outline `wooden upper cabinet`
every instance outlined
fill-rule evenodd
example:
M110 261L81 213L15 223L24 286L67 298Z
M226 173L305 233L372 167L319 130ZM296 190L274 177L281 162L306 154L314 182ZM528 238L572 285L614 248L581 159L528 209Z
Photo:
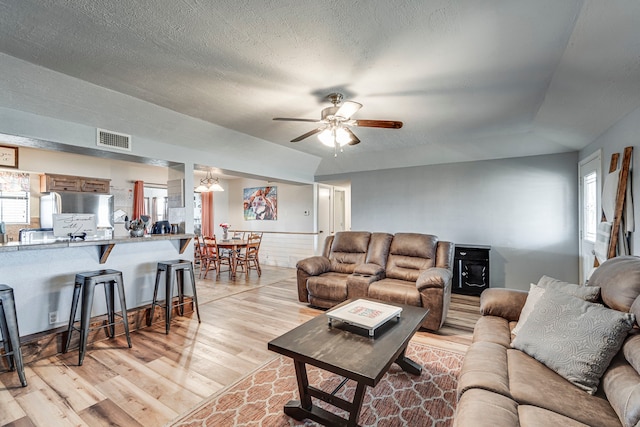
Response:
M52 174L41 175L40 192L46 192L69 191L76 192L86 192L106 194L110 193L110 179L105 179L84 177Z
M104 179L90 178L86 178L81 180L81 190L79 190L83 192L106 193L110 193L110 180Z

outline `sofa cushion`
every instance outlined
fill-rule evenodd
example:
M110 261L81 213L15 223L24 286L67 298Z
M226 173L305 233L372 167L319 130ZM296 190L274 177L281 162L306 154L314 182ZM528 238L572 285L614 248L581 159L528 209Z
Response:
M375 299L388 302L393 302L407 305L418 306L418 307L422 306L421 296L414 283L402 280L386 278L372 283L369 287L368 294L369 298Z
M458 376L458 385L457 390L459 398L465 392L470 389L479 388L503 395L510 398L507 358L507 348L498 344L487 342L476 342L471 345L466 353L463 365L461 371Z
M546 409L595 427L605 427L620 424L619 418L605 397L603 392L591 395L577 387L541 363L521 351L513 349L507 349L509 387L512 398L522 405L531 405Z
M307 279L307 287L309 295L328 300L337 301L344 301L347 297L347 274L331 272L316 276L312 276Z
M625 359L623 352L619 352L614 359L605 373L602 378L602 388L610 403L625 427L631 427L639 425L640 421L640 375Z
M582 286L566 282L544 275L539 280L537 286L538 286L544 289L552 289L559 290L565 293L579 298L586 301L595 302L599 300L601 288L597 286Z
M465 392L458 402L453 427L460 426L489 427L518 427L519 423L518 418L517 403L508 397L485 390L479 389L472 389Z
M535 306L535 308L513 341L512 346L532 356L579 387L593 394L598 386L599 380L614 356L620 348L634 322L634 316L628 313L624 313L582 300L553 289L547 289Z
M620 256L606 261L595 270L589 279L589 285L601 287L601 300L609 307L621 311L626 312L630 311L638 316L640 313L640 304L637 303L640 292L640 258L633 256Z
M334 237L332 243L329 258L331 262L331 271L349 274L353 273L357 265L365 263L371 233L367 232L338 232Z
M437 245L437 236L414 233L398 233L394 235L389 251L386 267L386 276L390 278L416 282L422 270L435 266L435 262Z
M518 405L519 425L521 427L559 426L566 427L589 427L589 425L548 410L533 406L527 405Z
M387 233L372 233L371 236L365 262L371 264L376 264L384 268L388 257L390 246L394 235Z

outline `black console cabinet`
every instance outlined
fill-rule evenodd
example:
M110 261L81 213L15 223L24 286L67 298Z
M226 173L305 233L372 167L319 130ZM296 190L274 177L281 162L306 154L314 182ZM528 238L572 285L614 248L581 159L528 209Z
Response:
M490 246L456 244L455 247L452 290L453 293L472 295L480 295L483 290L490 287L489 265L489 256Z

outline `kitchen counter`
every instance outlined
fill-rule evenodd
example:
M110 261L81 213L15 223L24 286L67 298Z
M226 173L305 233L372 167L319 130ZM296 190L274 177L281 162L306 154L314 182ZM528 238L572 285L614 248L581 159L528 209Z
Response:
M99 251L100 264L104 264L112 250L117 244L136 243L153 242L165 240L176 240L180 242L179 247L179 253L181 254L185 251L194 235L192 234L154 234L141 237L117 237L109 239L81 240L52 240L48 242L29 243L11 242L0 245L0 253L17 251L30 250L57 249L71 247L96 246Z
M76 241L50 241L46 243L9 243L0 245L0 275L2 282L13 288L21 336L29 336L67 326L73 297L74 281L76 273L107 269L122 271L128 308L134 310L152 304L158 262L179 258L194 261L193 234L164 234L145 237L120 237L98 240ZM103 298L95 298L91 315L98 316L106 313L106 303Z

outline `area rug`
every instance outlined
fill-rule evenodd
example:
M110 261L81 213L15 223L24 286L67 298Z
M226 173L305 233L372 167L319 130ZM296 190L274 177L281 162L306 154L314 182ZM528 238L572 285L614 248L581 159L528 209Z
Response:
M457 377L464 355L420 344L410 343L406 355L423 366L422 374L418 376L407 374L395 363L375 388L368 387L359 419L359 426L437 426L442 427L452 425L456 402ZM308 420L298 421L284 414L283 407L290 400L299 398L294 367L291 358L279 356L232 385L210 397L193 410L168 425L175 427L200 426L229 427L233 426L254 427L303 426L318 426L315 422ZM330 393L342 381L341 377L308 365L309 383ZM351 401L356 387L355 382L349 381L336 395ZM314 399L314 403L343 417L346 412Z

